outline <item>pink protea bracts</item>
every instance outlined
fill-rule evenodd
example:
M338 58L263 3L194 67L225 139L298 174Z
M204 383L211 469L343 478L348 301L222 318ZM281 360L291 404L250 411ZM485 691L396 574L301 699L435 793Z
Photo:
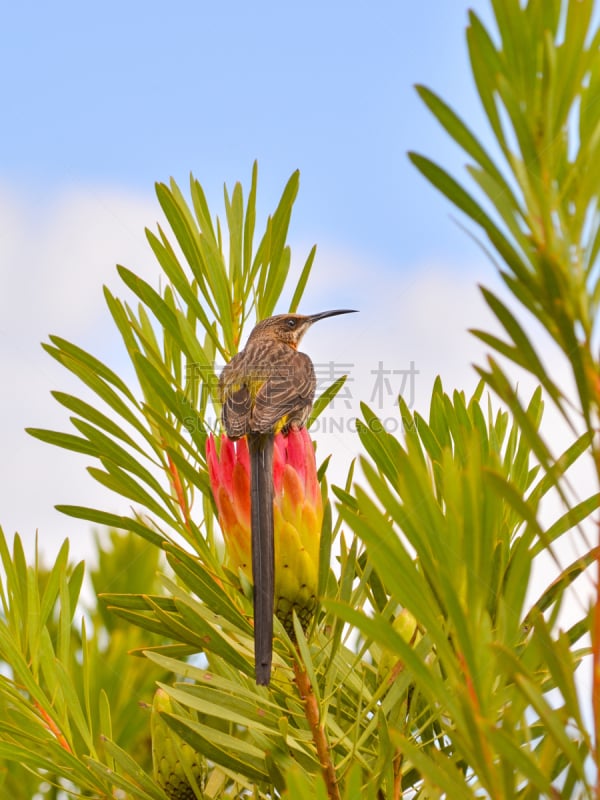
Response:
M213 495L217 508L219 522L225 541L228 566L236 573L241 569L251 581L251 520L249 454L246 438L232 441L224 434L220 439L220 452L217 453L215 437L211 434L207 440L206 451L209 476Z
M293 634L292 613L295 609L304 629L308 627L316 608L320 540L323 510L313 445L305 428L275 435L273 466L275 561L275 613L289 633ZM211 435L207 442L207 458L210 481L226 546L228 566L234 571L242 570L251 581L251 560L250 468L247 443L245 438L233 442L224 435L220 438L220 452L217 454L216 439Z

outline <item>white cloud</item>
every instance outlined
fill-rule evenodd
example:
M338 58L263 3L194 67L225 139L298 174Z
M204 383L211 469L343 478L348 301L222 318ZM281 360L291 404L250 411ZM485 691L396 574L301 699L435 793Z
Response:
M147 199L116 190L68 188L48 202L27 205L4 192L0 205L2 211L0 234L3 243L0 273L5 290L0 301L3 321L7 319L21 332L40 330L45 336L47 326L57 322L65 329L86 333L91 330L99 315L102 303L97 301L102 283L113 281L115 261L140 263L143 270L150 264L143 231L144 225L152 224L157 215L156 204Z
M88 349L106 353L116 340L108 321L101 284L116 285L115 262L125 263L147 275L157 274L142 229L157 217L157 205L149 200L117 190L74 188L66 190L47 205L29 204L8 191L0 192L0 360L4 377L0 405L2 453L0 464L0 523L9 539L18 530L31 553L37 528L43 552L54 553L65 536L69 536L74 552L81 558L90 550L89 525L61 516L52 506L60 502L125 508L125 504L111 498L83 472L88 460L34 440L23 431L28 426L67 430L66 414L48 393L54 388L81 394L80 384L42 350L39 342L47 340L49 333L56 333Z

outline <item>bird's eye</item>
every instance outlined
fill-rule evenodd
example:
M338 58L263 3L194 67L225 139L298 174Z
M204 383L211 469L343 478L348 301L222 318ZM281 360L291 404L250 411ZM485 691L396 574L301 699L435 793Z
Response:
M292 318L289 318L287 321L287 325L289 329L294 329L296 326L296 320Z

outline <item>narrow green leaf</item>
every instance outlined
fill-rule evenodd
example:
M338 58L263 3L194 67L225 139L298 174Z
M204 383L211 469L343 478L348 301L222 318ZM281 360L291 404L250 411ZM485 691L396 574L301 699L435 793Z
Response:
M93 467L88 468L89 474L99 483L112 491L141 505L169 525L176 527L178 520L167 510L158 502L135 480L126 472L122 470L111 462L107 461L102 463L107 467L106 471Z
M312 691L314 694L319 708L322 709L322 704L319 687L316 676L315 666L312 659L309 647L300 622L294 610L293 615L293 620L294 632L300 657L300 668L306 672Z
M66 668L59 659L56 664L60 678L62 691L65 697L69 715L86 745L90 754L95 757L95 747L92 734L75 688Z
M59 391L50 392L58 402L65 407L107 433L120 439L139 452L144 453L143 448L112 419L88 403L73 396ZM135 427L139 432L146 436L149 434L142 424Z
M186 276L164 234L159 227L162 241L149 231L146 231L147 238L164 272L171 281L182 299L187 305L189 310L200 322L216 349L220 352L221 356L225 356L225 350L222 343L217 335L207 314L195 293L190 282Z
M545 540L551 542L566 532L571 530L579 525L591 515L600 505L600 493L596 493L585 500L575 505L571 508L557 520L545 531Z
M168 714L162 714L163 718L173 730L199 752L203 754L208 760L213 761L227 769L240 774L253 781L264 781L269 777L264 764L264 754L249 742L205 725L187 720Z
M501 256L519 278L526 281L528 277L528 269L524 261L515 248L482 208L447 172L430 160L415 153L409 153L409 157L412 162L426 178L462 211L485 230L490 240Z
M235 726L240 726L264 733L268 736L273 736L273 730L263 722L258 714L247 715L240 713L239 706L236 711L236 705L234 701L229 708L223 703L210 702L205 695L193 694L186 690L158 683L166 692L179 703L187 708L193 709L199 713L203 719L207 717L226 720Z
M117 270L119 275L125 284L153 313L164 329L172 335L177 332L178 328L174 313L162 297L145 281L130 270L123 266L117 264Z
M554 604L559 602L567 588L572 585L577 578L598 558L599 552L596 547L584 555L578 558L565 568L561 569L559 575L546 587L538 598L532 605L525 620L524 624L527 628L532 625L536 614L545 612Z
M164 539L162 535L135 519L87 507L71 505L56 505L55 508L60 512L70 516L121 530L127 530L138 534L156 546L160 547Z
M50 340L55 347L57 351L69 357L73 360L80 363L86 367L94 374L98 376L104 381L111 384L126 397L130 400L134 402L134 397L125 383L110 369L101 361L85 351L81 348L56 335L50 335Z
M246 207L243 235L243 274L250 276L252 266L252 253L256 219L256 202L258 171L258 166L256 160L253 164L252 173L251 184Z
M549 376L525 332L514 316L504 303L495 295L483 286L481 290L486 303L504 327L514 343L518 356L513 359L517 364L529 370L542 384L565 418L569 422L563 409L562 394ZM502 355L507 355L506 350Z
M112 761L118 766L118 772L92 758L86 758L85 763L94 773L106 779L111 787L115 786L138 800L170 800L167 796L128 753L106 737L103 744Z
M167 557L170 565L186 587L200 598L214 613L222 616L234 625L247 633L252 635L252 627L249 622L232 603L227 595L214 578L206 569L199 560L195 559L176 545L166 545Z
M25 431L33 437L41 441L66 449L76 452L95 457L99 455L97 447L88 440L82 437L71 434L35 428L26 428Z
M499 170L479 141L455 112L438 96L425 86L417 85L415 88L421 99L450 135L483 169L496 183L498 187L498 194L503 193L513 207L517 207L516 199Z
M479 96L497 141L506 157L508 156L508 148L505 138L495 98L496 84L496 77L503 67L500 54L497 50L488 32L474 11L469 10L469 25L467 29L467 39L472 73Z
M55 606L58 596L60 583L66 573L69 555L69 540L64 540L56 557L53 565L49 572L40 603L40 622L42 626L46 625L47 621Z
M209 208L204 191L199 181L194 178L190 173L190 192L194 209L200 230L203 234L216 244L217 240L214 227L212 222Z
M311 249L311 250L307 258L296 286L289 308L289 313L297 313L297 310L300 303L310 275L316 254L316 244Z
M307 428L310 428L316 420L325 409L333 400L343 386L348 376L344 375L337 379L328 387L315 399L311 413L307 424Z
M226 187L224 187L224 191L227 221L229 233L229 270L228 275L230 283L234 286L239 285L241 281L243 257L243 243L244 209L242 188L239 182L234 185L233 193L230 200Z

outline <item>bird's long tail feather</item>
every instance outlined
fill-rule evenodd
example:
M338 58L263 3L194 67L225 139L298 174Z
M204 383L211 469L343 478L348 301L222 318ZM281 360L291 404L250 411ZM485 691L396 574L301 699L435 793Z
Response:
M257 436L248 436L251 466L251 526L252 548L252 568L254 592L254 630L256 683L260 685L268 685L270 681L272 656L273 621L274 601L274 532L273 509L273 456L274 438L272 434Z

